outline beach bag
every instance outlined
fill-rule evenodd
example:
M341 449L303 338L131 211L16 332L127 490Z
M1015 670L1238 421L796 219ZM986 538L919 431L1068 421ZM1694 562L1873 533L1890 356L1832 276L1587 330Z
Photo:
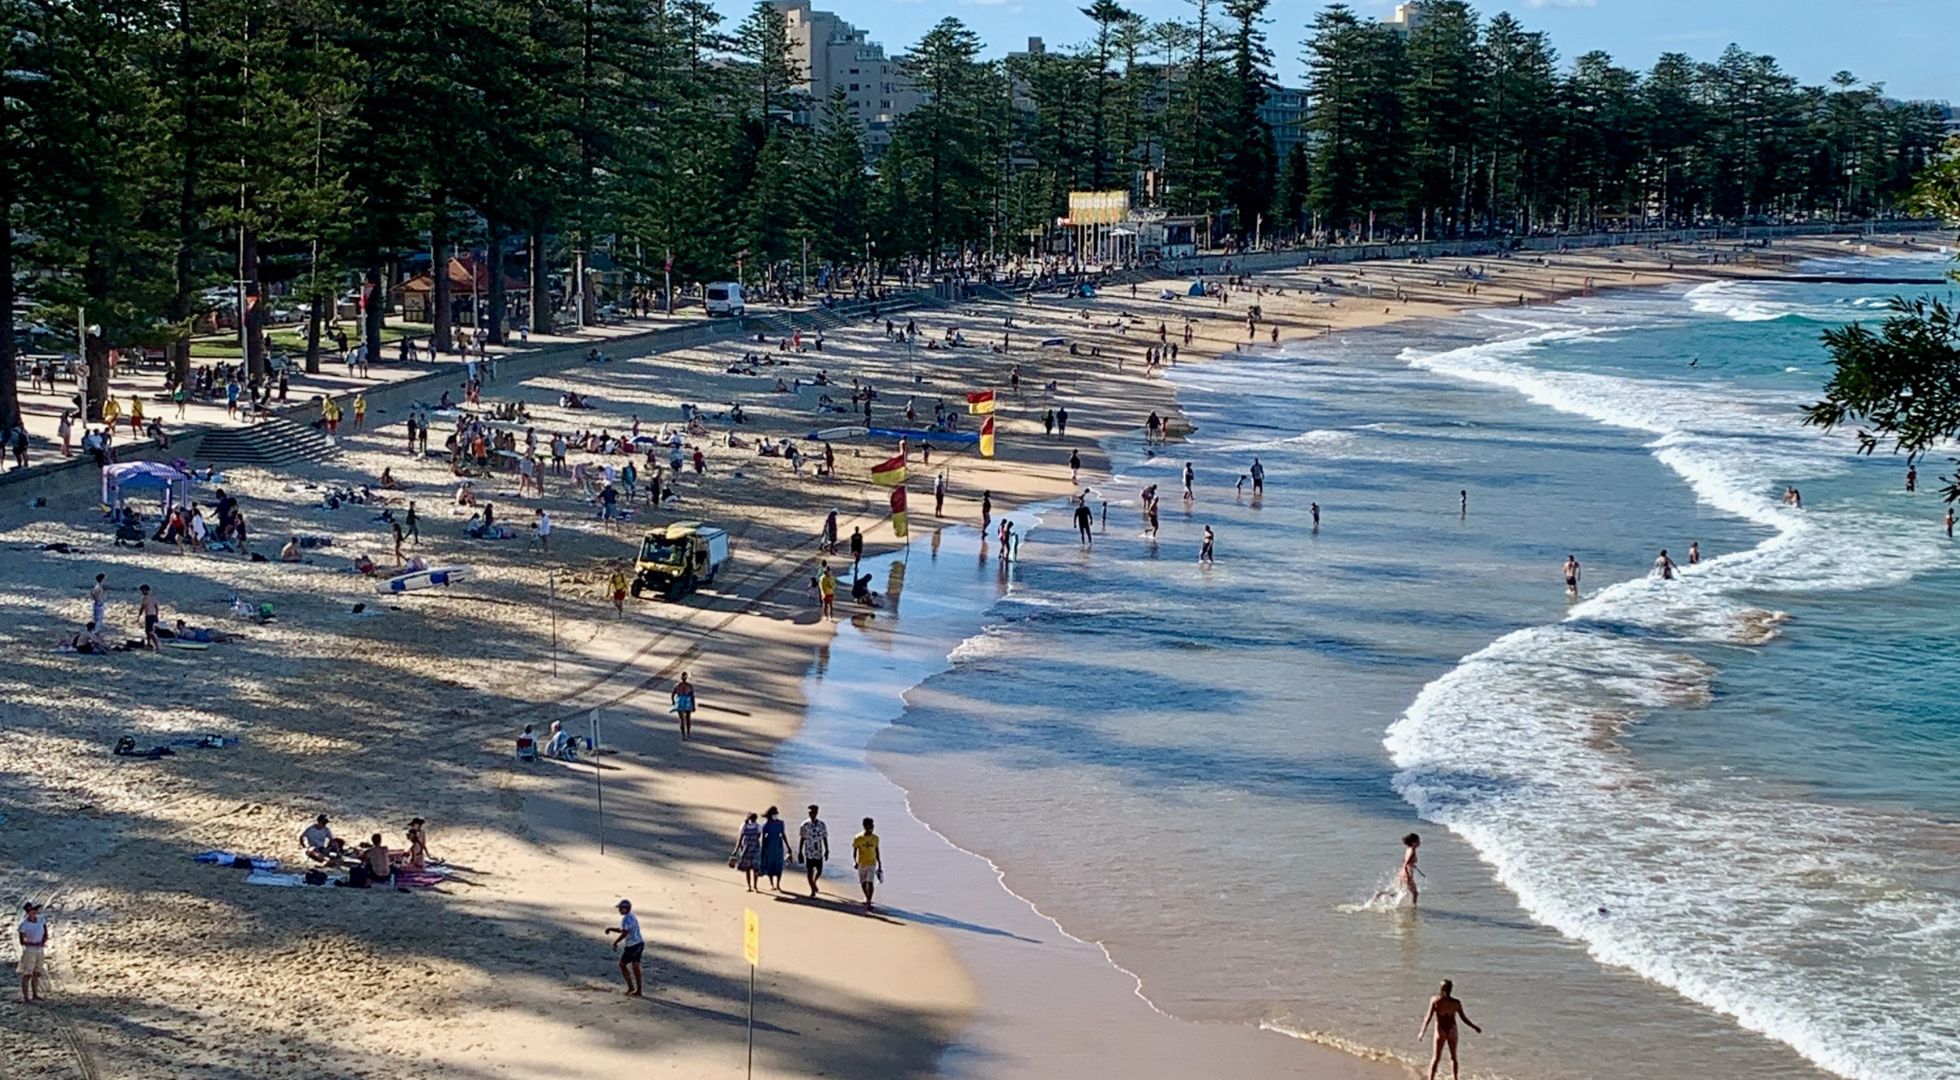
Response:
M303 879L306 885L313 886L325 885L329 879L324 871L317 869L309 869L304 874Z

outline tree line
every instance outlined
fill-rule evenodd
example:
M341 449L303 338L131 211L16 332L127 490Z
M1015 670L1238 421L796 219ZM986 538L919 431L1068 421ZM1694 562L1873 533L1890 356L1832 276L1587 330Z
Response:
M1408 35L1335 4L1301 29L1312 108L1284 160L1262 112L1274 83L1269 0L1190 0L1186 16L1154 22L1112 0L1085 7L1087 40L1074 48L988 60L974 31L948 17L905 52L904 73L924 102L897 122L885 153L867 164L865 129L845 99L804 100L781 13L765 4L728 26L706 0L0 0L0 125L8 152L0 158L0 417L15 417L16 289L45 311L85 311L89 401L105 394L109 347L162 346L182 373L192 325L244 280L255 329L273 292L304 308L309 369L341 297L391 288L406 255L432 258L434 338L449 339L448 254L482 249L490 338L500 341L512 310L548 327L554 277L597 252L643 280L709 280L801 260L852 266L1029 250L1078 189L1130 190L1133 204L1206 217L1211 236L1473 235L1798 215L1865 216L1890 212L1937 141L1937 117L1842 73L1827 87L1803 87L1768 58L1732 47L1712 64L1669 53L1643 74L1591 52L1564 66L1547 40L1503 13L1486 20L1460 0L1430 0ZM359 337L380 352L383 304L368 303ZM253 373L265 371L264 336L250 332L244 359ZM507 296L506 278L527 283L527 297Z

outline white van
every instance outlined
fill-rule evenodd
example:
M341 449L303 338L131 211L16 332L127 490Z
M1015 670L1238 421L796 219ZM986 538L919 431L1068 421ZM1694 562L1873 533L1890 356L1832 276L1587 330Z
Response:
M705 303L706 311L709 316L725 316L740 317L745 314L745 304L742 286L738 283L730 282L716 282L707 284L705 292Z

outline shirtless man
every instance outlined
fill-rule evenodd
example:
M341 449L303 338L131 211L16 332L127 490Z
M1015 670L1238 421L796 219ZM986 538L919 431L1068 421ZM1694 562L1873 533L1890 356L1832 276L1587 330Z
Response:
M1575 597L1579 596L1581 576L1581 565L1574 555L1569 554L1564 564L1564 574L1565 582L1569 596Z
M1654 571L1658 573L1663 580L1673 580L1677 568L1666 549L1662 549L1653 564Z
M1456 1025L1459 1018L1473 1030L1481 1034L1483 1030L1468 1017L1461 1002L1453 997L1453 984L1451 980L1443 980L1437 994L1430 1002L1418 1038L1426 1036L1432 1020L1436 1027L1429 1078L1434 1080L1444 1049L1448 1048L1452 1067L1452 1080L1456 1080L1459 1074L1457 1047L1459 1037Z
M1692 541L1690 547L1688 555L1688 561L1690 566L1697 565L1700 561L1700 557L1698 541Z
M160 650L158 627L160 619L160 606L148 583L140 586L139 612L143 626L145 646L152 651Z

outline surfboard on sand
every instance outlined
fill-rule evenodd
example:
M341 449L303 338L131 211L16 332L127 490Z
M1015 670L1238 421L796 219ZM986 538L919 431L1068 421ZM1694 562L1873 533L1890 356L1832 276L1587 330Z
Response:
M823 440L850 439L864 436L868 430L865 426L839 426L821 429L812 432L805 436L806 439Z
M394 594L446 586L473 576L473 569L466 566L432 567L433 568L399 575L376 584L376 592L383 594Z

